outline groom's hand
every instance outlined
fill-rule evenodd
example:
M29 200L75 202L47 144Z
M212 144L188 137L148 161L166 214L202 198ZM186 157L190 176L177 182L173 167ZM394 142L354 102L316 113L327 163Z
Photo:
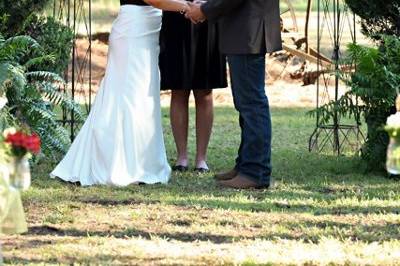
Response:
M200 22L204 22L206 19L205 15L204 14L201 9L201 5L206 1L204 1L198 0L200 1L191 2L187 3L189 4L189 11L187 11L184 16L192 21L192 23L196 24Z

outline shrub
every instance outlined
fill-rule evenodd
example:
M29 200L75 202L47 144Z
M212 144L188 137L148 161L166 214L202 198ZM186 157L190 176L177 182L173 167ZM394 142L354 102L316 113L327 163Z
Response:
M60 75L66 70L71 57L71 53L74 36L72 30L68 27L51 18L40 17L36 15L32 15L24 23L21 34L28 35L35 39L40 45L45 54L51 54L54 58L54 62L45 62L42 64L35 65L36 70L42 70L54 72Z
M0 13L3 17L4 21L2 21L3 28L1 29L5 36L8 37L13 36L21 31L23 25L26 20L31 14L41 12L45 7L48 4L49 0L2 0L0 3Z
M352 11L358 15L361 19L361 23L362 29L364 34L374 39L381 39L382 34L389 35L395 35L400 36L400 0L379 0L381 1L373 0L346 0L347 5L351 8Z

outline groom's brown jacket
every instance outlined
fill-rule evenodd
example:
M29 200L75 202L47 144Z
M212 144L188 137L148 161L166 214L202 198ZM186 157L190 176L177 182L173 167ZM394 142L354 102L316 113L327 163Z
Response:
M218 21L220 29L219 31L220 47L221 52L225 54L257 54L276 51L282 49L282 44L280 26L280 19L279 0L209 0L200 7L209 21Z

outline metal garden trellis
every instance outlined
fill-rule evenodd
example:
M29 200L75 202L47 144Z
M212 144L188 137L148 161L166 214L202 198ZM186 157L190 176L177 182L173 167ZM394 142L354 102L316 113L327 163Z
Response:
M317 71L321 76L317 80L317 108L331 101L337 102L339 98L339 90L342 86L338 72L344 70L349 67L341 64L344 32L350 33L352 43L357 43L356 15L349 10L344 0L317 0L318 4L317 13L318 13L317 52ZM325 124L321 121L321 117L317 113L315 129L310 138L309 143L309 150L320 152L331 148L335 154L340 155L345 149L349 147L353 150L359 150L364 139L361 129L360 114L355 114L354 123L343 124L336 108L333 112L332 124ZM327 67L326 57L323 56L324 52L323 42L329 39L328 53L331 53L331 65ZM334 86L329 85L332 79L334 79Z
M281 3L288 8L280 14L289 13L292 21L282 27L284 41L283 46L284 50L290 54L306 60L303 64L300 73L303 71L303 81L305 85L316 83L316 107L317 109L326 104L339 101L341 90L345 85L340 79L338 73L341 71L349 72L354 70L354 66L349 66L342 63L343 53L343 45L346 41L356 43L357 31L355 14L350 11L344 0L307 0L306 16L305 20L304 33L300 33L294 9L292 4L292 0L281 0ZM338 155L346 151L359 151L364 140L364 137L360 127L361 123L359 113L354 114L354 121L347 121L346 125L341 118L339 113L336 108L333 112L333 117L331 121L327 123L321 119L321 115L317 112L315 129L311 135L308 143L309 151L324 152L333 152ZM312 22L314 2L317 4L317 37L315 42L310 31L310 26ZM317 70L305 71L307 62L317 65ZM347 35L351 35L351 40L346 40ZM359 100L355 99L357 106Z
M73 48L71 52L71 63L65 73L65 78L67 85L63 88L66 92L71 94L72 98L85 105L86 112L89 113L92 100L92 0L54 0L53 7L53 14L54 18L60 21L72 29L74 34L73 44ZM70 135L72 141L80 125L73 113L69 113L63 109L61 123L70 128ZM78 44L82 48L78 50Z

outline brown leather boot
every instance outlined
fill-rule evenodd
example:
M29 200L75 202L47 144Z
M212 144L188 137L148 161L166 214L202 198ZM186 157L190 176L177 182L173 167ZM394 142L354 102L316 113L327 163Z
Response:
M220 173L215 175L215 179L220 181L233 179L238 173L239 172L235 169L233 169L227 172Z
M240 174L239 174L232 179L228 180L223 180L218 182L219 185L224 187L238 189L262 189L269 188L269 186L267 185L260 185L254 181L247 177Z

